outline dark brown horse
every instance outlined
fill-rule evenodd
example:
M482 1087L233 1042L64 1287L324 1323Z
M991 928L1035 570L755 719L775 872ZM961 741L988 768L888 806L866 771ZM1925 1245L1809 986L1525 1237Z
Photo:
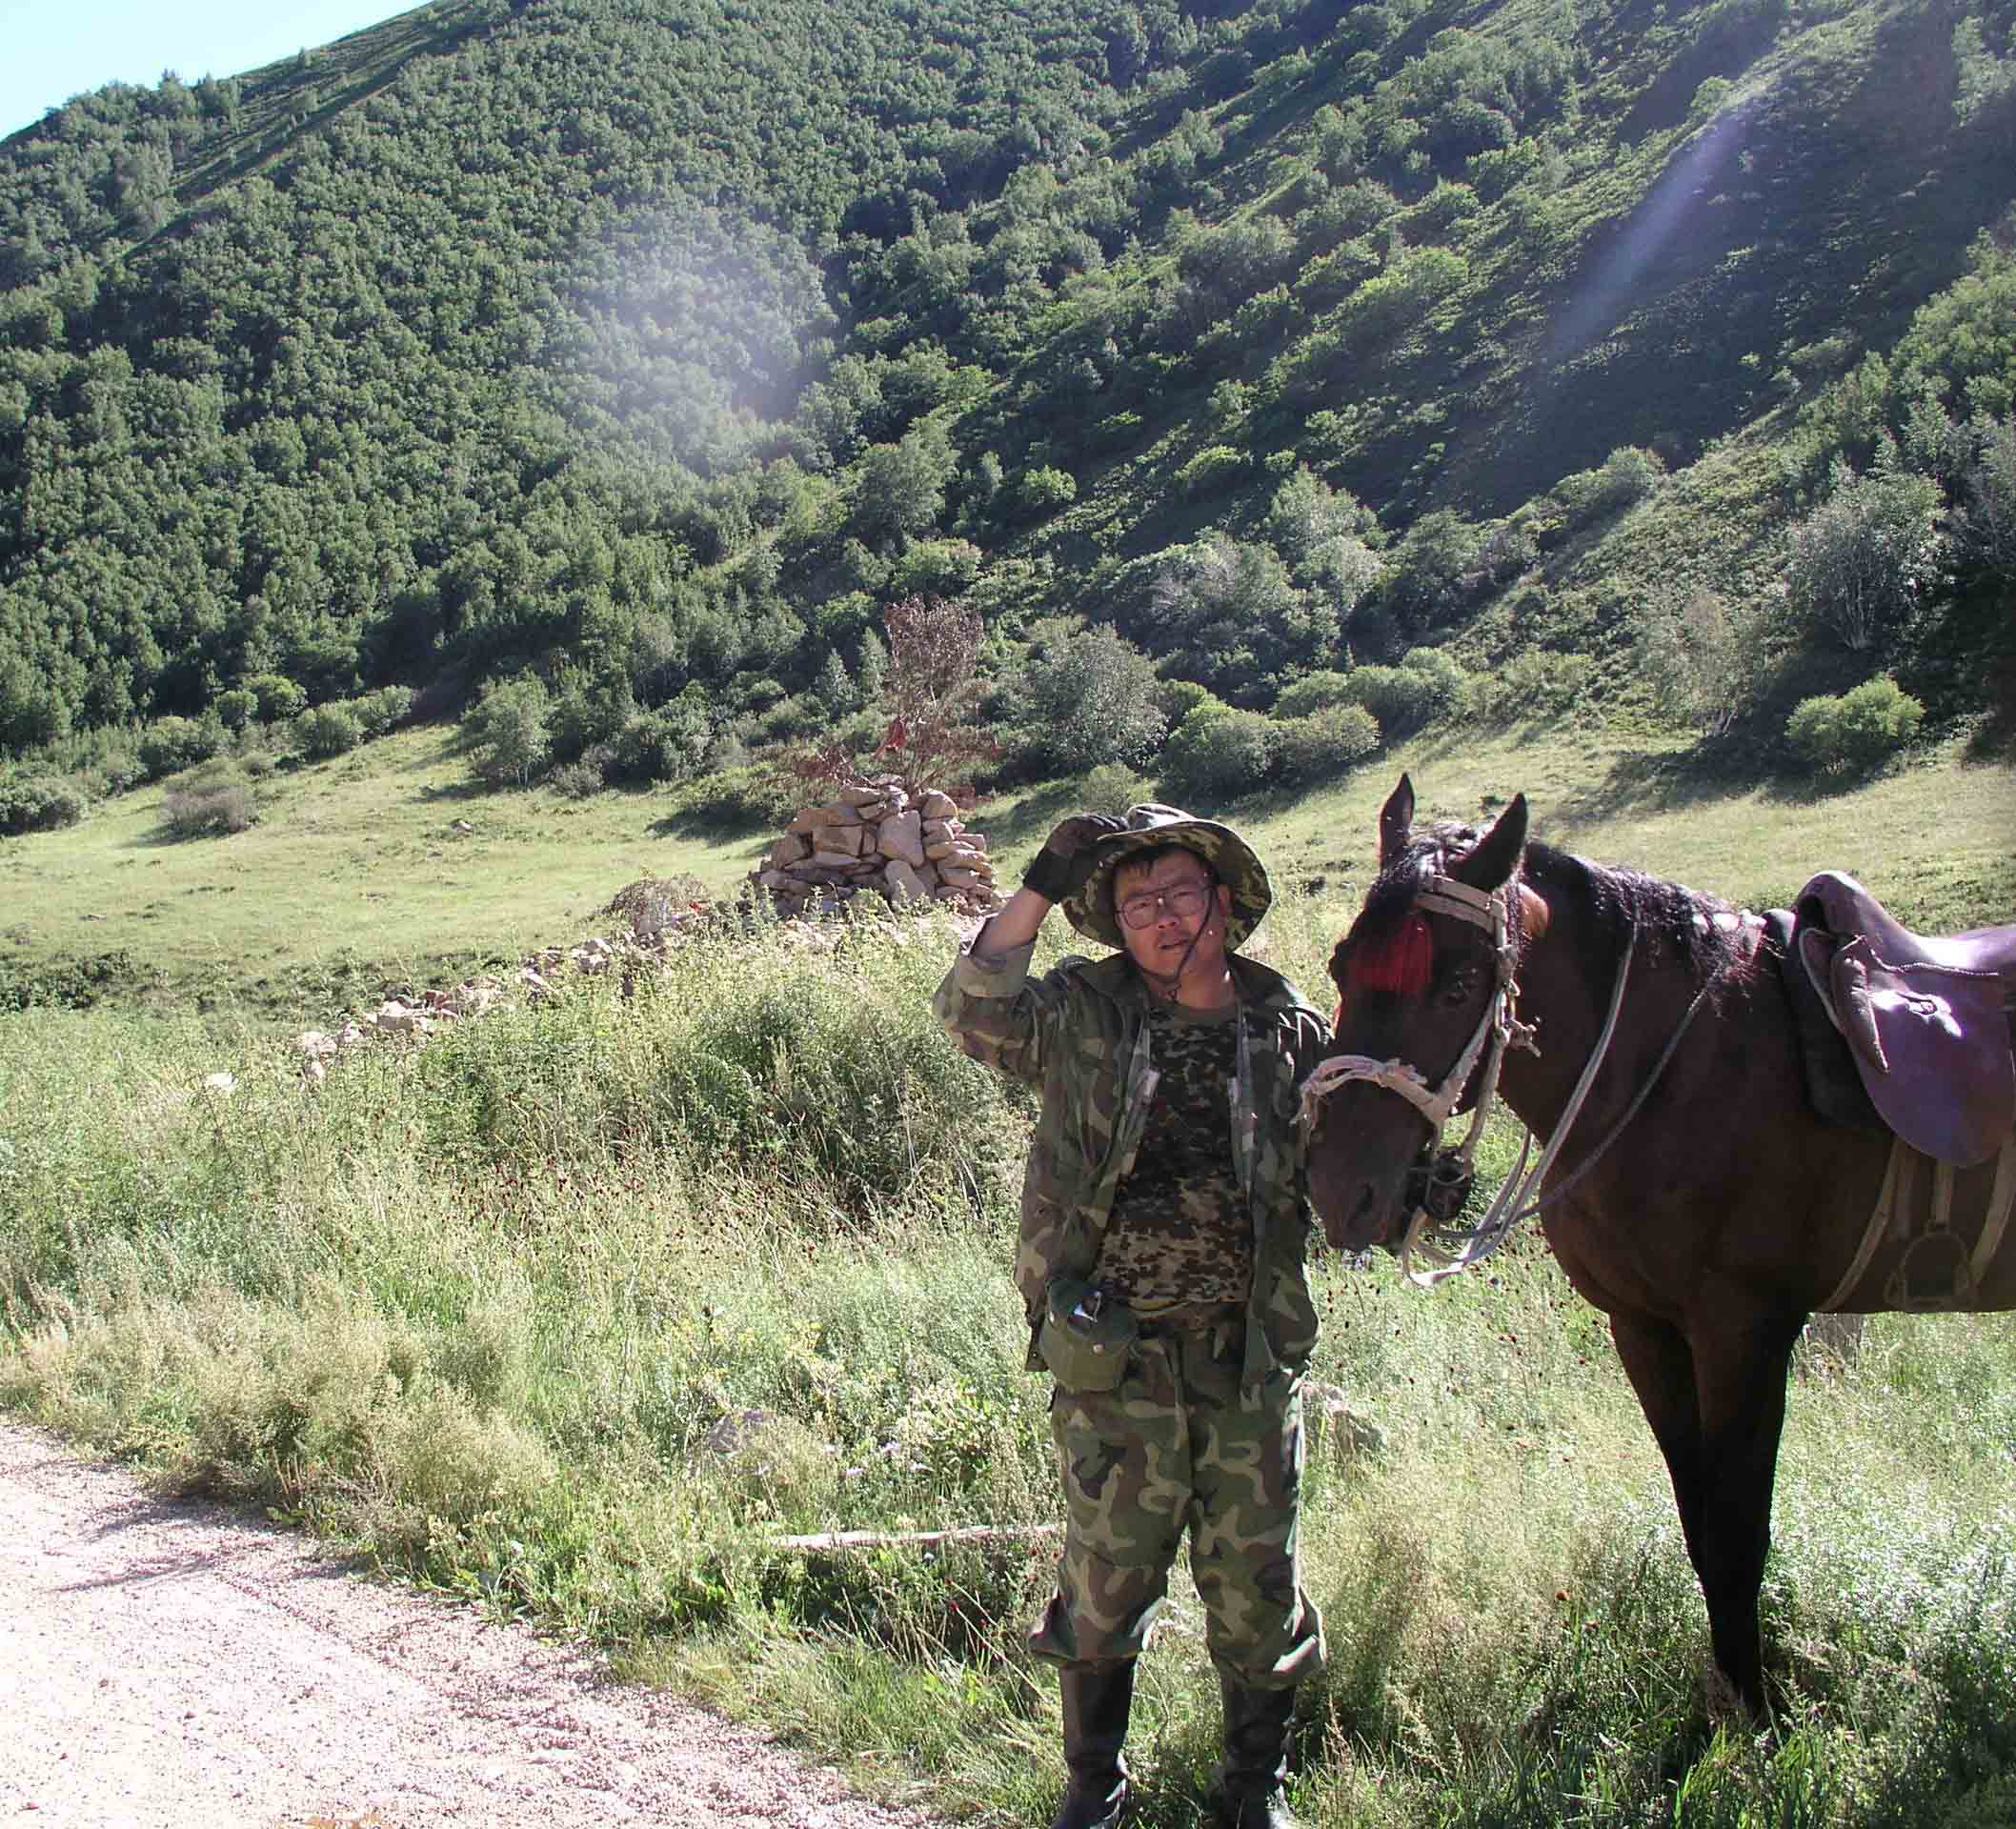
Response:
M1414 834L1412 788L1404 776L1381 815L1381 874L1330 965L1341 999L1332 1059L1310 1085L1311 1196L1334 1245L1401 1250L1446 1108L1483 1097L1490 1078L1528 1130L1562 1146L1543 1176L1539 1223L1574 1289L1609 1316L1616 1347L1669 1468L1685 1540L1705 1598L1716 1662L1752 1712L1764 1705L1758 1606L1790 1354L1810 1311L1889 1309L1905 1245L1868 1224L1885 1179L1891 1141L1879 1132L1826 1125L1808 1111L1787 994L1760 922L1683 887L1528 844L1522 795L1485 832L1448 826ZM1948 1214L1961 1232L2004 1198L1993 1161L1947 1176ZM1965 1305L1985 1310L2016 1307L2016 1253L1994 1247ZM1593 1060L1584 1101L1571 1114L1575 1089ZM1515 978L1512 1007L1492 1001Z

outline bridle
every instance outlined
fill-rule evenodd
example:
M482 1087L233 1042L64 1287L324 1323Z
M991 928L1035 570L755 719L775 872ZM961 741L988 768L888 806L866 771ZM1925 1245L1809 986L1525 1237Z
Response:
M1520 926L1512 912L1522 904L1518 876L1491 892L1480 891L1438 872L1425 874L1413 905L1421 912L1445 914L1486 930L1490 937L1497 979L1471 1038L1439 1087L1407 1061L1341 1054L1320 1061L1301 1086L1301 1120L1305 1136L1314 1130L1323 1100L1344 1085L1363 1081L1396 1093L1415 1107L1430 1125L1430 1136L1407 1175L1404 1196L1411 1213L1399 1253L1403 1273L1416 1284L1430 1286L1492 1256L1516 1225L1564 1196L1593 1167L1641 1109L1720 975L1703 984L1652 1071L1623 1115L1565 1181L1538 1196L1576 1121L1615 1034L1639 932L1634 920L1618 967L1605 1021L1561 1118L1537 1160L1530 1162L1534 1135L1526 1128L1518 1162L1476 1225L1461 1229L1455 1224L1474 1181L1474 1154L1497 1096L1503 1056L1514 1048L1539 1055L1534 1025L1517 1017ZM1482 1058L1482 1076L1467 1133L1459 1146L1445 1146L1440 1140ZM1418 1273L1412 1265L1417 1253L1433 1267Z
M1421 1071L1398 1057L1382 1061L1361 1055L1333 1055L1318 1064L1301 1087L1301 1119L1305 1135L1314 1131L1323 1100L1346 1084L1367 1082L1398 1095L1415 1107L1430 1127L1430 1136L1408 1173L1405 1198L1412 1213L1400 1252L1403 1271L1414 1282L1432 1283L1491 1254L1511 1226L1505 1185L1482 1222L1464 1238L1450 1232L1475 1179L1474 1156L1495 1100L1503 1056L1514 1046L1537 1053L1533 1027L1516 1018L1518 945L1511 912L1518 894L1515 879L1491 892L1480 891L1439 873L1425 875L1413 902L1417 912L1447 914L1488 932L1496 975L1491 993L1470 1038L1439 1086L1432 1086ZM1482 1059L1483 1075L1467 1132L1460 1145L1446 1146L1440 1141ZM1417 1250L1437 1268L1416 1274L1411 1259Z

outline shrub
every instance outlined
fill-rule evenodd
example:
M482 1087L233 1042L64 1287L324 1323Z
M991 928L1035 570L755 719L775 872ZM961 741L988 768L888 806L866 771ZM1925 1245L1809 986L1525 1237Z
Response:
M257 822L255 792L234 762L219 757L192 770L171 785L163 796L163 822L173 834L184 838L242 832Z
M400 685L391 685L346 701L346 708L355 716L365 738L374 738L384 734L410 714L414 695L412 688Z
M28 774L0 780L0 833L14 834L70 827L80 821L90 803L82 787L61 777L43 774Z
M1163 715L1167 727L1173 730L1200 706L1209 704L1224 710L1223 703L1204 686L1189 679L1177 678L1163 680L1157 690L1157 704Z
M266 673L251 676L242 682L243 689L252 693L257 701L257 717L261 722L272 723L284 722L295 716L306 708L307 694L301 687L284 675Z
M1049 466L1038 466L1025 471L1019 480L1017 491L1018 505L1023 514L1031 518L1037 518L1072 504L1077 498L1077 487L1074 477L1063 470Z
M888 589L903 596L924 594L947 597L958 596L970 588L980 570L983 556L979 548L965 539L927 539L916 541L900 555L891 572Z
M1433 700L1428 720L1464 712L1472 695L1473 686L1471 674L1452 654L1440 648L1417 647L1406 651L1401 657L1401 668L1426 676Z
M1079 779L1076 797L1078 806L1084 811L1118 815L1151 798L1150 784L1132 770L1119 763L1106 763L1086 772Z
M1939 546L1936 523L1942 505L1940 491L1931 479L1908 472L1882 469L1861 477L1842 459L1834 461L1831 492L1824 503L1792 529L1784 583L1793 609L1807 624L1832 634L1851 652L1879 651L1903 629L1935 568Z
M1273 715L1280 720L1302 718L1329 707L1353 702L1348 674L1333 670L1319 670L1300 676L1282 690L1273 705Z
M139 759L149 780L158 779L189 768L216 754L224 747L227 735L222 721L213 716L196 720L169 715L144 730L138 743Z
M1663 715L1683 721L1713 735L1726 732L1751 702L1764 673L1770 615L1758 598L1732 605L1704 587L1656 587L1639 614L1636 635L1640 675L1649 683L1655 708Z
M796 813L805 796L804 786L772 766L747 765L714 773L681 790L675 804L678 814L710 831L730 834L754 832L776 833Z
M1022 746L1037 767L1072 774L1103 763L1139 763L1159 746L1167 726L1158 701L1158 682L1151 658L1108 627L1072 633L1052 643L1026 669L1018 696L1025 707L1030 733Z
M292 726L295 742L301 754L312 759L328 759L345 754L358 746L364 736L363 726L355 712L346 703L331 702L311 708L296 718Z
M543 683L529 674L494 684L461 721L473 774L491 785L527 785L546 768L550 756L549 696Z
M1924 706L1885 675L1865 682L1845 694L1808 697L1798 704L1786 724L1786 740L1796 755L1809 768L1827 774L1861 773L1886 761L1913 736L1924 715Z
M1477 675L1481 708L1501 720L1509 721L1562 714L1573 710L1588 684L1594 666L1587 656L1535 650L1523 653L1491 673Z
M1334 704L1303 715L1277 721L1273 738L1276 775L1284 785L1310 786L1341 778L1356 762L1379 750L1382 736L1377 719L1360 704Z
M554 767L548 777L548 783L555 793L572 799L587 799L602 790L605 785L602 770L598 765L582 759Z
M1166 741L1161 755L1163 783L1179 801L1210 804L1256 791L1265 784L1273 766L1277 725L1260 714L1206 705L1192 712Z
M259 704L256 694L245 688L233 688L218 693L212 706L228 731L238 734L258 717Z
M1341 679L1341 687L1323 702L1365 707L1387 736L1403 736L1463 704L1471 677L1452 658L1432 648L1410 648L1403 663L1396 668L1353 668L1350 673L1312 676ZM1282 704L1276 704L1276 715L1280 715L1290 695L1282 693Z
M1581 527L1628 507L1651 493L1665 473L1665 465L1654 452L1636 447L1620 447L1612 451L1602 467L1563 477L1552 492L1570 527Z
M704 693L694 683L667 705L635 715L616 736L611 773L615 777L638 782L675 782L687 779L700 771L714 732ZM787 698L776 708L787 721L798 720L806 712L800 701Z
M1205 448L1181 466L1176 472L1176 480L1192 497L1203 497L1221 492L1244 472L1247 462L1246 453L1233 447L1220 444Z

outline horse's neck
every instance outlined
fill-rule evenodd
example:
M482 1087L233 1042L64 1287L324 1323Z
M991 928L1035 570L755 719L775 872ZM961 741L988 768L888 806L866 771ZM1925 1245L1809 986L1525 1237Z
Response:
M1518 1019L1533 1026L1534 1052L1516 1048L1507 1054L1501 1080L1502 1095L1521 1121L1540 1136L1551 1135L1568 1109L1578 1080L1592 1054L1601 1046L1619 971L1623 965L1626 943L1559 896L1549 896L1550 917L1544 935L1528 946L1519 970ZM1604 1103L1630 1095L1627 1087L1614 1091L1616 1075L1599 1075L1577 1123L1598 1115ZM1648 971L1641 943L1632 961L1627 995L1633 1005L1651 992L1652 979L1667 975Z

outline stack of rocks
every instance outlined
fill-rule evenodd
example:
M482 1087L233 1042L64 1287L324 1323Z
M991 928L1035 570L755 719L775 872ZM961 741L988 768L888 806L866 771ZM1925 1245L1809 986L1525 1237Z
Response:
M937 790L925 790L914 802L900 781L884 780L838 789L829 802L805 807L793 818L752 880L786 916L832 914L867 891L894 905L929 902L950 905L964 914L990 913L1000 905L983 834L965 830L953 797Z

